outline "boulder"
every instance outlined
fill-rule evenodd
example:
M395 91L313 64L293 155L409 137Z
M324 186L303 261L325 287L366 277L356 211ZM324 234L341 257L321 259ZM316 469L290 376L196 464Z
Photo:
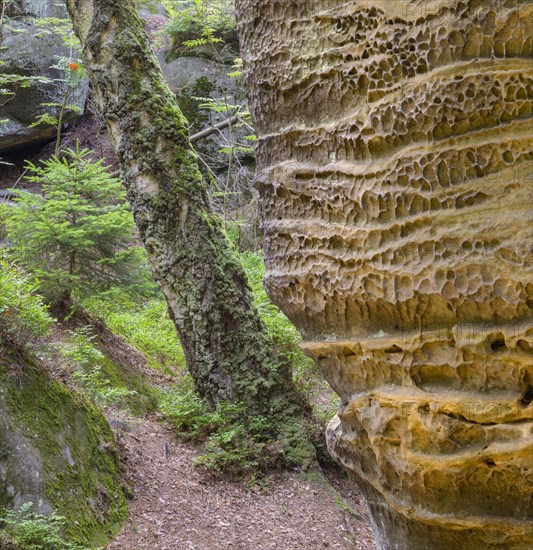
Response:
M107 421L101 412L75 392L50 377L36 359L26 353L22 354L3 348L0 341L0 511L3 507L16 508L25 503L33 503L33 511L47 515L54 511L66 518L65 532L71 539L80 543L100 546L106 543L110 535L116 532L127 515L126 502L126 488L123 481L123 473L113 435Z
M158 58L165 78L171 89L176 94L180 108L188 120L192 134L219 123L232 116L233 112L219 112L200 107L206 100L196 98L211 98L218 99L227 98L228 105L245 104L245 93L242 87L241 79L227 76L233 69L229 66L209 59L196 57L180 57L167 63L163 54L159 54ZM226 178L226 172L228 165L228 155L220 150L232 143L245 148L251 144L244 139L251 133L249 127L234 125L230 128L225 128L212 134L207 138L194 143L194 147L209 160L210 168L221 178ZM242 165L255 167L253 155L243 150L236 151ZM246 173L245 180L251 179L252 173Z
M60 108L44 106L45 103L62 104L66 85L64 71L51 67L57 64L59 58L71 56L70 51L64 44L60 35L43 33L34 23L36 17L68 18L66 7L55 0L18 0L8 13L9 19L0 36L0 74L14 74L31 77L42 76L53 81L49 83L34 82L27 88L17 87L15 96L11 98L4 94L0 98L0 153L10 150L25 147L54 138L56 130L52 125L44 124L32 127L38 116L47 113L57 116ZM69 90L68 103L74 105L83 112L88 89L88 79L82 79ZM71 111L67 111L66 121L78 115Z
M232 70L230 66L225 65L209 59L194 57L179 57L167 63L163 54L159 54L158 58L166 80L172 91L179 94L184 89L191 89L199 78L206 77L213 82L219 96L223 93L227 95L234 95L238 92L236 79L229 77L228 74Z
M163 17L168 22L169 13L166 7L159 2L155 0L145 0L142 2L138 3L139 7L138 12L140 17L145 20L153 16Z

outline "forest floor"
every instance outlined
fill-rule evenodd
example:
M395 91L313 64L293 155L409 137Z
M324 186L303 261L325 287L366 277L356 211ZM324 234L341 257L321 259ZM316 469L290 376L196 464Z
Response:
M367 512L356 483L335 477L327 480L322 473L280 473L252 486L215 478L194 467L193 460L201 451L192 444L180 441L171 427L152 417L130 421L128 431L122 431L119 440L134 495L129 504L129 518L120 533L108 546L108 550L227 550L262 550L375 549Z
M129 515L121 531L107 546L107 550L337 550L375 550L373 535L365 503L357 485L332 466L322 470L319 466L308 472L287 471L277 472L249 481L234 481L194 466L194 459L205 454L205 442L185 440L159 412L147 413L109 406L102 408L114 432L131 492L128 508ZM123 372L138 375L152 385L160 389L176 384L184 373L177 368L164 375L150 367L144 354L87 312L80 310L66 322L56 324L51 339L56 347L68 345L74 331L90 328L93 344ZM321 381L315 383L315 390L307 396L322 412L331 411L331 389ZM72 385L67 369L58 367L62 362L49 360L49 374Z

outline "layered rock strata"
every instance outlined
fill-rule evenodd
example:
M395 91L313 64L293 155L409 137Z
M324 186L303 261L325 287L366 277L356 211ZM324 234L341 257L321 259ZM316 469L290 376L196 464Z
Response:
M240 31L252 109L259 135L257 184L262 203L269 294L302 331L306 351L316 359L329 383L342 398L343 407L328 429L329 448L334 457L362 484L376 527L378 546L385 549L512 549L533 547L531 494L533 478L532 250L532 198L533 2L520 0L296 0L290 3L268 0L239 0Z

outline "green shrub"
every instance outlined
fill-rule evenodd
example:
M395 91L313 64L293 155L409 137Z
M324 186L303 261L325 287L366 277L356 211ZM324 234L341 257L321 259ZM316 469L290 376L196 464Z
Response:
M112 331L124 337L127 341L145 354L153 368L157 370L163 369L173 373L176 369L183 370L185 366L184 356L175 327L168 314L167 305L162 295L147 300L140 300L138 296L122 292L121 296L116 296L111 299L104 296L95 296L83 301L83 307L90 313L101 318Z
M153 367L167 369L175 374L177 366L183 378L175 386L160 392L160 410L183 438L205 441L205 452L196 460L197 464L213 472L228 474L235 477L252 476L257 472L265 472L280 466L304 467L314 461L314 452L301 430L315 430L315 425L304 428L300 419L292 419L274 412L271 417L255 416L238 404L221 403L215 410L210 410L204 401L195 393L191 377L184 370L184 356L173 324L168 315L166 303L162 296L143 302L131 294L124 293L114 299L96 296L82 302L84 308L103 319L110 329L126 338L129 342L147 355ZM318 384L323 382L313 362L299 349L300 336L297 330L282 312L270 302L262 283L265 270L261 253L243 253L241 260L252 288L259 310L282 360L292 367L298 387L307 394L318 391ZM329 410L325 416L331 417Z
M215 86L207 76L202 76L197 79L191 88L182 88L177 96L178 105L181 111L188 120L191 132L196 132L201 130L209 120L208 110L202 107L203 100L201 99L209 96L215 90Z
M87 547L72 543L65 540L62 535L62 530L66 522L65 518L54 513L48 517L31 511L33 504L29 502L24 504L16 511L5 509L0 511L0 543L5 545L9 548L15 548L19 550L89 550Z
M81 386L83 390L92 401L97 405L101 407L123 405L127 398L135 394L135 392L124 387L114 387L109 380L102 374L102 366L98 365L90 368L86 371L81 369L74 372L73 377Z
M90 158L90 150L65 150L61 159L55 156L38 166L28 163L30 174L26 179L41 186L42 195L24 192L20 193L7 220L8 237L13 243L13 252L23 266L39 279L41 290L49 300L70 302L73 293L84 294L105 290L114 285L139 285L148 284L148 275L143 267L144 251L133 244L135 225L125 197L125 192L119 180L111 177L101 160L96 162Z
M45 336L49 331L52 319L41 299L35 292L37 284L33 282L18 268L0 256L0 341L7 341L21 345L28 343L37 338Z
M187 40L200 40L207 32L211 38L236 31L236 20L232 5L226 0L205 0L177 1L170 0L164 4L170 8L172 19L167 29L176 44L180 45Z
M262 252L244 252L239 255L254 296L255 302L274 344L290 365L296 380L314 367L314 362L303 353L299 346L301 339L300 333L292 323L282 312L278 307L271 302L266 292L263 282L265 274L264 256Z
M160 410L175 427L181 436L190 439L205 440L205 452L194 460L195 464L213 473L222 474L238 478L254 476L259 472L266 472L282 467L306 468L314 461L315 455L314 450L303 433L301 420L283 418L274 414L270 417L249 414L248 410L242 404L222 402L214 410L210 410L192 389L192 383L189 378L185 383L163 392L160 402Z
M218 419L216 413L210 411L206 404L198 395L194 390L191 377L185 377L180 384L172 388L163 391L160 398L160 410L172 423L180 434L184 437L190 439L198 439L204 437L216 428Z
M102 371L102 363L105 355L92 344L94 337L87 326L70 333L71 339L70 345L61 348L62 355L75 363L78 368L73 374L73 378L78 382L83 392L97 405L101 407L113 405L123 405L128 397L133 396L135 392L124 387L119 387L112 385L111 381L107 379Z
M0 247L2 246L2 242L6 237L6 228L5 226L10 213L11 207L6 204L0 203Z

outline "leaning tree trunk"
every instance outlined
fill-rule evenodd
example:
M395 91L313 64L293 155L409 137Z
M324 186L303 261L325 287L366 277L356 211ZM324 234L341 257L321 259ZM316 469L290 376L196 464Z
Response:
M117 152L135 219L153 267L153 273L163 290L184 349L187 364L200 394L213 404L223 400L241 401L264 412L274 395L283 401L291 390L275 362L265 330L254 304L244 273L226 240L218 220L211 210L205 185L197 166L197 158L189 142L188 126L163 78L159 65L147 42L143 27L131 0L67 0L68 9L83 48L83 57Z
M286 3L269 0L238 0L239 28L252 110L259 137L257 181L264 220L268 289L271 297L302 330L305 350L317 360L325 376L342 399L343 407L327 429L330 452L362 486L376 526L377 545L382 549L437 550L533 547L531 489L533 479L532 416L533 412L531 222L532 155L531 150L533 4L522 0L294 0Z

